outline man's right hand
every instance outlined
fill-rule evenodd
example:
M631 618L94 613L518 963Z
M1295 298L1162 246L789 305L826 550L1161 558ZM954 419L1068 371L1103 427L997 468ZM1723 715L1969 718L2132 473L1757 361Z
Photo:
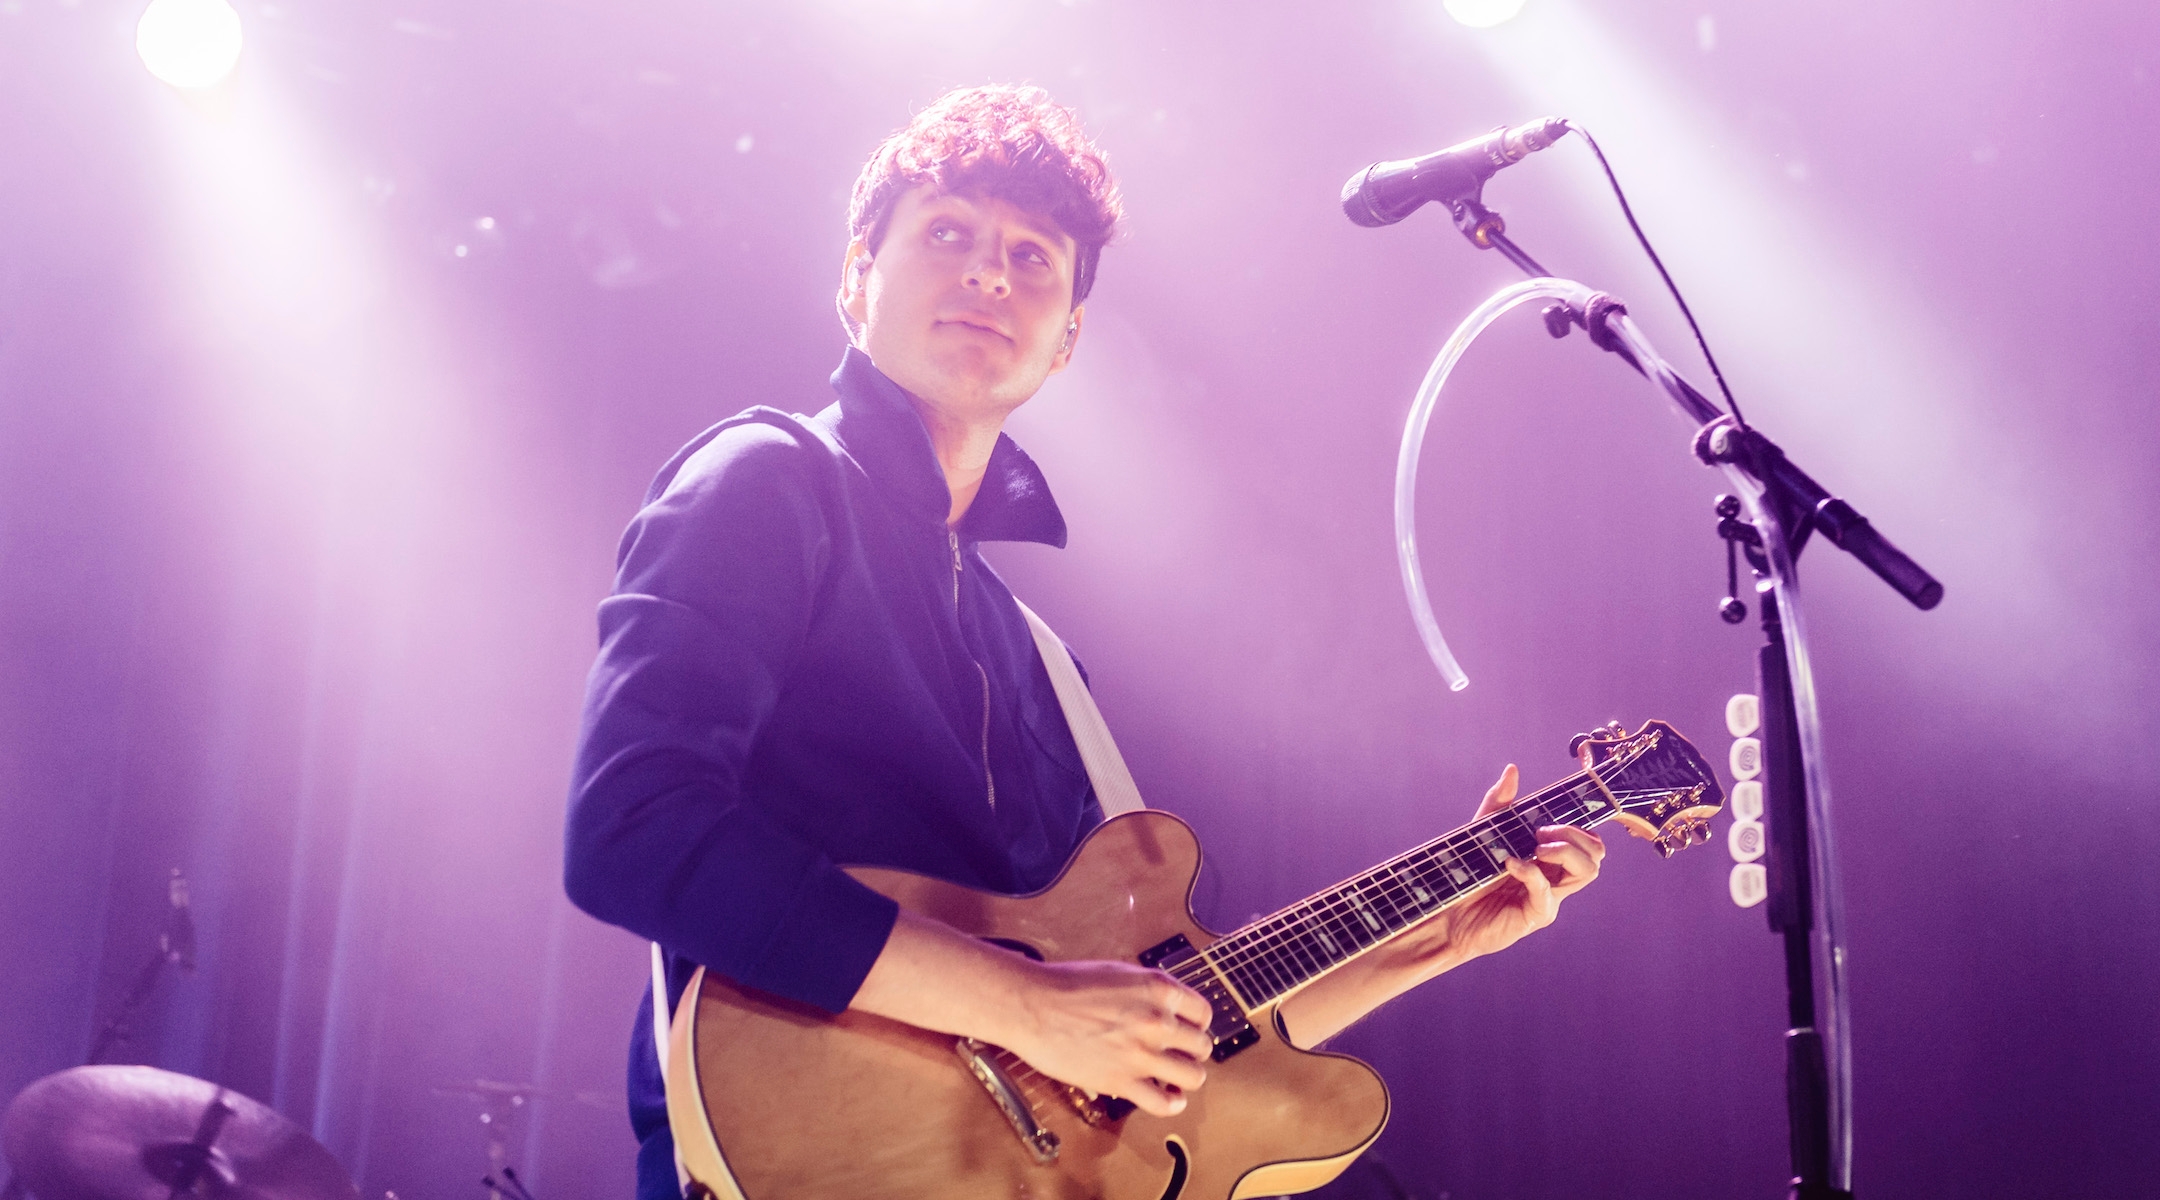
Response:
M1185 1093L1202 1085L1211 1045L1206 1030L1212 1012L1205 998L1161 971L1108 961L1040 963L974 939L936 921L904 912L850 1007L932 1030L975 1038L1004 1047L1045 1075L1094 1094L1117 1096L1156 1116L1172 1116L1186 1107Z
M998 1042L1044 1074L1092 1093L1123 1097L1156 1116L1174 1115L1186 1106L1185 1094L1203 1084L1211 1043L1206 1031L1212 1012L1205 998L1163 972L1130 964L1102 961L1039 964L1022 958L1023 970L1036 978L1020 990L1017 1027Z

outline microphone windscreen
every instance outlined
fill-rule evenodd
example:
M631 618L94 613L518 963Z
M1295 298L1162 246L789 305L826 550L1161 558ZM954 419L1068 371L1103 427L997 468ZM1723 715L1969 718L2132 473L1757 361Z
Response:
M1342 206L1346 215L1353 223L1363 227L1379 227L1391 223L1374 209L1367 194L1367 185L1373 170L1380 164L1374 164L1352 176L1346 183L1342 192Z

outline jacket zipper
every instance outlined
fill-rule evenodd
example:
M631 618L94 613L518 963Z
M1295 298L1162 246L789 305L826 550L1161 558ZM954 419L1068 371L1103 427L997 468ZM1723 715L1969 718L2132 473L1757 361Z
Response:
M990 718L990 685L986 671L979 662L970 656L971 663L976 667L982 688L982 717L980 735L980 751L984 769L988 804L994 809L996 801L994 775L991 768L989 740ZM959 617L960 593L960 574L962 570L962 559L957 532L947 529L948 543L952 559L953 600L957 625Z

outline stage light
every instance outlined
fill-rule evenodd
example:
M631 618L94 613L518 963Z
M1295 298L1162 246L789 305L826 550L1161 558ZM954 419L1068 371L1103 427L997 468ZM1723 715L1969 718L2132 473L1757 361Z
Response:
M173 87L192 90L210 87L227 78L237 63L242 49L243 33L240 16L227 0L151 0L138 23L136 42L138 53L151 74Z
M1475 28L1487 28L1501 24L1514 18L1523 10L1527 0L1443 0L1443 7L1458 23Z

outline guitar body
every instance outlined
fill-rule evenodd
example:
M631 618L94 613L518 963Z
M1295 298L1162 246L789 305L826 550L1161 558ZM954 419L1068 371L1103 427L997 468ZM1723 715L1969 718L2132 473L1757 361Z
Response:
M1308 1191L1334 1178L1380 1134L1390 1108L1386 1089L1372 1069L1346 1056L1300 1051L1284 1041L1271 1004L1249 1016L1259 1040L1210 1068L1208 1080L1178 1117L1089 1114L1060 1086L1007 1059L1035 1120L1059 1141L1054 1161L1040 1161L946 1036L853 1011L834 1017L700 972L677 1015L671 1038L668 1101L679 1152L691 1177L723 1200L930 1200L1173 1200L1224 1200ZM1188 825L1165 813L1144 810L1107 821L1089 837L1049 889L1021 898L991 894L897 870L861 868L850 872L904 908L1051 960L1132 960L1178 934L1203 948L1217 939L1190 914L1189 899L1200 861L1197 840Z

